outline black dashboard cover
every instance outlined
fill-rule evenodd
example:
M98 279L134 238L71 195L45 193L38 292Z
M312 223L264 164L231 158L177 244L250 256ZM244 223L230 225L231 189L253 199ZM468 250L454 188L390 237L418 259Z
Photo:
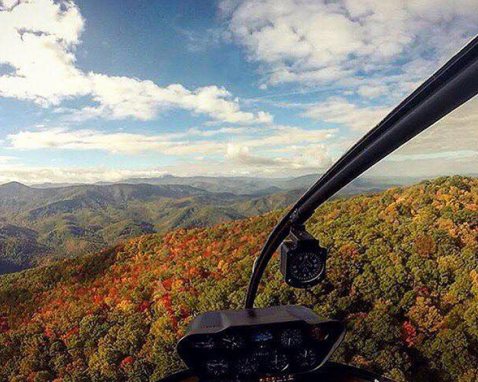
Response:
M179 355L188 366L193 367L195 354L190 351L187 345L189 341L197 336L201 336L219 334L225 331L229 331L237 329L261 328L262 327L300 324L308 326L320 326L327 329L327 331L330 335L330 341L319 367L323 365L330 357L342 341L345 335L345 326L342 322L335 320L324 320L320 318L310 309L302 306L290 305L286 306L278 306L263 308L236 310L229 310L210 312L205 313L197 317L190 325L185 336L178 342L177 349Z

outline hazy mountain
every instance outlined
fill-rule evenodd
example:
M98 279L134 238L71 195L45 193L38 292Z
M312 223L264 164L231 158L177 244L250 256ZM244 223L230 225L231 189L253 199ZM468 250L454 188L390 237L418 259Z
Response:
M277 192L269 195L240 195L222 192L214 193L187 185L116 184L108 185L83 185L43 189L30 187L17 183L9 183L0 186L0 224L7 228L0 228L0 274L14 271L41 263L57 257L72 257L82 253L94 251L123 239L147 233L162 232L173 228L184 227L206 226L238 219L286 206L292 203L302 191ZM8 248L3 246L8 241Z
M161 185L171 184L182 185L187 185L203 189L212 192L228 192L236 194L252 194L276 192L279 190L288 190L309 187L312 183L318 179L318 175L308 175L296 178L270 178L248 177L210 177L206 176L184 177L180 177L169 175L153 178L134 178L126 179L124 183L134 184L143 183Z
M179 177L171 175L165 175L161 177L151 178L135 178L125 179L122 183L132 184L179 185L187 185L213 192L225 192L242 195L247 194L268 194L280 191L286 191L309 188L320 178L321 174L309 174L297 177L279 178L243 177L209 177L205 176L187 177ZM423 177L378 177L362 176L355 180L340 192L342 194L354 194L362 192L379 191L383 190L388 187L415 184L424 179Z
M30 229L9 224L0 224L0 274L5 273L14 272L23 269L25 265L29 263L31 258L37 256L41 255L45 248L38 243L38 235L36 231Z
M97 185L77 185L45 188L31 187L15 182L0 185L0 224L10 227L0 238L0 245L8 239L9 249L1 254L0 273L6 273L33 266L57 257L73 257L86 252L96 251L126 238L148 233L162 232L179 227L196 227L213 225L264 213L293 204L316 179L318 175L309 175L291 179L276 179L236 177L227 178L201 177L184 178L169 176L152 179L131 179L126 183ZM357 179L341 193L350 194L379 191L389 186L389 183L365 179Z

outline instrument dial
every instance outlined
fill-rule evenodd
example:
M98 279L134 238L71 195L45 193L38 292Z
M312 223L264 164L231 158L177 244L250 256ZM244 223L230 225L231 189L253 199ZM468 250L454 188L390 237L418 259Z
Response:
M246 344L244 339L241 335L234 334L228 333L230 334L225 334L220 340L220 345L224 348L228 350L239 350L244 348Z
M322 342L322 341L326 341L329 337L329 333L322 328L318 326L316 326L311 329L311 335L314 340Z
M264 345L269 343L273 341L274 336L270 330L262 330L255 332L252 337L252 341L260 345Z
M294 360L297 366L304 370L304 371L313 369L317 366L319 359L317 352L314 349L306 347L308 348L303 348L298 350L294 357Z
M258 371L260 366L260 362L258 358L257 357L253 355L254 356L248 356L240 358L237 362L237 364L236 369L238 374L242 376L250 376L255 375Z
M289 361L287 357L284 353L274 350L269 355L267 362L265 366L268 372L273 373L280 373L285 371L289 366Z
M211 359L206 362L205 364L205 368L207 372L210 376L217 377L221 377L228 373L229 367L229 363L223 358L214 358L216 359Z
M289 328L282 331L282 332L280 336L280 342L283 347L289 349L291 349L299 347L303 344L304 340L303 335L301 329L297 328Z
M208 350L213 349L215 346L215 342L213 338L208 336L206 337L200 337L192 339L191 340L191 347L195 349L199 349Z
M321 273L323 269L323 263L320 258L318 254L313 252L300 252L291 257L290 262L290 275L297 280L303 282L307 282L313 280L318 277Z

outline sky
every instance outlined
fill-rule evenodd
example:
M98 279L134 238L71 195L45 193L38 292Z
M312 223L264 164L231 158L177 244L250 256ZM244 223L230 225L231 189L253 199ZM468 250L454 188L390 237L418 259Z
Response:
M336 0L229 0L207 1L85 0L65 1L43 0L0 0L0 182L19 181L26 183L119 181L131 177L154 177L164 175L290 176L323 172L355 142L478 33L478 2L474 0ZM375 175L432 175L446 172L471 173L478 163L478 102L475 98L372 170Z

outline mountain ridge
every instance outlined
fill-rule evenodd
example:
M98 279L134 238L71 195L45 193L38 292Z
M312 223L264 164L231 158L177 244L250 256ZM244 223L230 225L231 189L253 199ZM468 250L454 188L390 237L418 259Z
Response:
M229 184L222 178L203 177L181 178L179 184L119 183L99 185L86 184L44 188L30 187L17 182L11 182L0 186L0 221L36 231L36 243L23 247L16 237L18 248L11 248L12 254L5 253L0 268L0 274L38 265L59 257L73 257L86 252L94 252L127 238L145 233L165 232L173 228L207 226L260 214L291 205L302 195L314 176L308 176L291 179L278 179L283 183L269 184L264 179L257 184L250 184L253 178L230 178ZM389 185L377 183L364 179L359 179L341 193L345 195L362 192L376 192ZM165 181L170 181L175 177L165 177ZM180 184L192 180L192 184ZM29 253L25 252L27 248L33 248ZM204 184L208 178L212 183ZM32 250L43 247L43 251ZM10 256L12 265L7 264Z

